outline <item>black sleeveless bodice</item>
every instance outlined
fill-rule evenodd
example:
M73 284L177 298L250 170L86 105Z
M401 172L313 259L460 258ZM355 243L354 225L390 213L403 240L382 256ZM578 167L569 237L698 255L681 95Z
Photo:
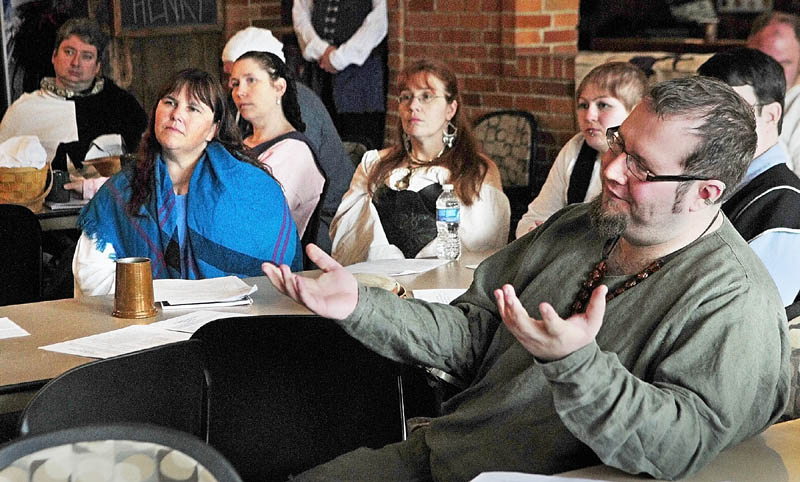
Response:
M408 190L396 191L384 186L378 188L372 201L378 213L383 228L389 242L399 248L406 258L413 258L427 245L437 237L436 217L436 200L443 190L440 184L432 184L417 192Z

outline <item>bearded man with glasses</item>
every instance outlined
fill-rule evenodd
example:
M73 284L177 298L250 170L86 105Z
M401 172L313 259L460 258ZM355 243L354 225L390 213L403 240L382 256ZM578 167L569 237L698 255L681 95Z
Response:
M275 287L338 325L375 351L397 361L435 367L470 382L468 387L444 403L443 414L409 435L409 439L377 450L362 448L299 475L295 480L468 480L483 471L504 470L551 474L601 462L635 474L671 479L692 475L720 452L765 429L783 413L789 390L789 346L784 308L768 272L720 210L729 186L737 186L757 146L753 109L723 82L701 77L668 80L654 86L614 134L601 166L602 192L592 203L568 205L532 232L486 259L476 270L471 289L448 305L401 299L387 291L358 285L352 275L324 253L310 245L309 256L325 272L315 280L294 275L287 267L263 266Z

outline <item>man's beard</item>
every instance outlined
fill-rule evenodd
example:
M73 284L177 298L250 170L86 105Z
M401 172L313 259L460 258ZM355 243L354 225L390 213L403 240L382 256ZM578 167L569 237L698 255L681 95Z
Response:
M591 224L601 238L606 239L610 239L623 234L627 227L627 217L621 213L609 213L605 211L601 193L589 202L589 213Z

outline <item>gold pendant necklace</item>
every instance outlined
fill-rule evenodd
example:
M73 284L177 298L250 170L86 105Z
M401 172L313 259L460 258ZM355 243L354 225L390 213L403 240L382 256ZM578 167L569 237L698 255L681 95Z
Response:
M441 157L445 150L444 146L435 157L427 161L421 160L414 156L411 150L407 150L408 162L407 173L398 181L395 184L398 190L404 190L408 189L413 172L418 169L427 166Z

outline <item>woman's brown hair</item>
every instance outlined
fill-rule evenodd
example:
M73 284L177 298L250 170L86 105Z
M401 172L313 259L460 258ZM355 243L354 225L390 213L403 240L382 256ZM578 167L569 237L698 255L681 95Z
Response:
M401 91L414 85L432 88L429 80L431 76L440 80L444 85L445 90L444 94L447 102L457 101L457 109L451 121L458 130L453 147L448 149L437 159L431 161L428 165L446 167L450 172L449 184L453 184L457 196L464 205L471 205L477 197L486 174L489 168L489 163L479 152L468 121L463 114L461 99L456 78L453 72L442 64L424 59L411 64L399 74L397 85ZM403 144L402 131L402 121L398 121L398 143L385 158L378 161L368 175L369 193L374 195L377 188L385 182L392 170L401 166L406 159L407 154Z

